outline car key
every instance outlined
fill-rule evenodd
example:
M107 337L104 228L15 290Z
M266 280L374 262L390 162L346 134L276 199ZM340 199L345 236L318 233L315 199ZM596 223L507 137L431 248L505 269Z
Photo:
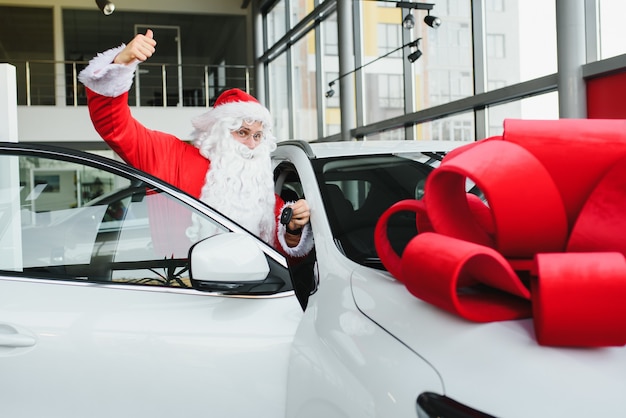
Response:
M291 207L285 207L282 212L281 215L280 219L280 223L284 225L288 225L291 220L293 215L293 211Z

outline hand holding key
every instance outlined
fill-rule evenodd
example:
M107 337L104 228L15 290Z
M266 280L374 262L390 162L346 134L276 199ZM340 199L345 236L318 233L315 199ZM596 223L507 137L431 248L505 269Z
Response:
M280 222L286 226L287 233L294 235L299 235L302 229L310 220L310 212L307 201L304 199L300 199L284 209L281 215Z

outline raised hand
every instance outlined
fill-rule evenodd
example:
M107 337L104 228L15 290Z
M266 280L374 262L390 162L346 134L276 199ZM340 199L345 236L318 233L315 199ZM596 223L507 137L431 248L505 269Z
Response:
M156 42L153 37L153 31L149 28L145 34L137 34L114 59L114 63L126 65L131 63L137 60L143 62L152 56L155 51Z

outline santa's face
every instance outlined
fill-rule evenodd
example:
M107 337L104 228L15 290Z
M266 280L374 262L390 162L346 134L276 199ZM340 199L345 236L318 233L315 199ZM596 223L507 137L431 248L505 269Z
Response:
M263 126L261 122L257 121L253 122L249 122L243 121L240 128L231 132L232 137L237 141L250 149L254 149L261 143L264 138Z
M270 154L272 148L269 140L253 136L257 133L262 133L263 126L261 122L243 121L239 124L231 124L229 128L206 138L213 146L205 148L204 154L210 161L210 168L206 174L205 183L201 191L201 200L228 216L269 243L273 243L276 220L274 216L275 196ZM200 231L194 235L207 236L207 232ZM240 129L232 129L239 125Z

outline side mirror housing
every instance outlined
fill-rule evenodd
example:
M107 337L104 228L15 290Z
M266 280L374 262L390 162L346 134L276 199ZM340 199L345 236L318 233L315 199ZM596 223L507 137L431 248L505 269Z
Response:
M199 290L227 293L244 293L248 289L263 284L269 273L270 268L265 255L254 238L241 233L223 233L205 239L195 244L190 250L189 258L190 262L190 276L193 287Z

